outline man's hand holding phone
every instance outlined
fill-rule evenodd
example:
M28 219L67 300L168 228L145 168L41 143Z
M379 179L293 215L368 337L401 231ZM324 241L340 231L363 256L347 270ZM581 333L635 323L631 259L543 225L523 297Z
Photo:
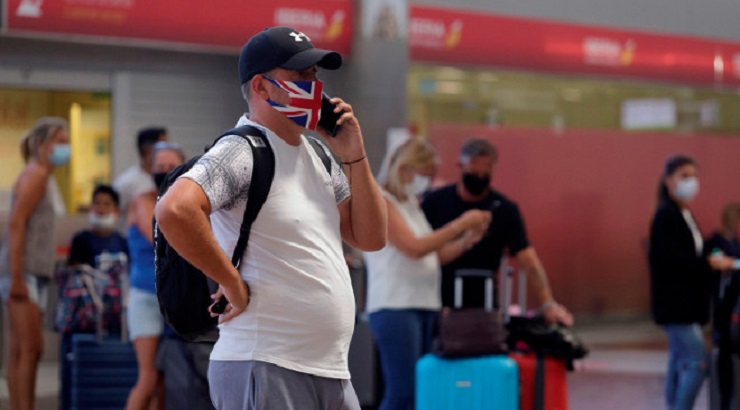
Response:
M365 157L365 151L360 126L358 121L354 114L352 106L340 98L336 97L332 98L324 95L323 103L325 108L322 109L318 130L332 150L342 161L348 163ZM328 129L332 129L331 133Z
M215 302L208 308L212 317L220 316L219 324L226 322L230 320L245 310L249 302L249 290L247 285L240 277L234 289L230 289L220 285L215 294L210 296Z

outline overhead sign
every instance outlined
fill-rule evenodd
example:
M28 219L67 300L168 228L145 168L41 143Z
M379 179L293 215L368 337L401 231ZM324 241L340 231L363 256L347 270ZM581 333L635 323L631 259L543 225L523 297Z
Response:
M673 129L677 126L677 110L676 103L673 99L667 98L655 98L651 99L628 99L623 101L621 105L621 129L628 130Z
M308 35L317 47L333 49L343 54L349 54L352 40L352 0L316 0L309 2L298 0L279 0L267 2L248 2L241 0L145 0L7 0L5 32L20 34L79 35L88 36L92 39L101 37L117 38L123 40L171 42L204 46L241 47L250 36L266 27L278 25L289 26Z
M568 24L550 21L508 17L483 13L430 7L410 6L409 36L410 57L414 61L469 65L495 66L575 73L587 73L626 76L692 83L740 85L740 44L725 41L612 29L583 25Z

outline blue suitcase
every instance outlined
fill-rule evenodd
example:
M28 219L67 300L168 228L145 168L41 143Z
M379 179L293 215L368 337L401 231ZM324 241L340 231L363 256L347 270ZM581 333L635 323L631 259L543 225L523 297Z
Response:
M68 373L69 377L69 409L73 410L92 409L124 409L130 391L136 382L138 373L135 353L130 342L123 342L120 337L106 337L99 341L95 334L73 334L71 338L71 354Z
M518 396L518 368L514 361L503 355L495 355L462 359L445 359L429 354L418 360L416 370L416 410L423 410L518 410L519 403Z
M431 354L422 357L417 363L416 372L416 410L519 410L519 381L517 363L505 355L492 355L459 359L444 359ZM485 308L489 310L493 309L493 286L494 272L486 270L457 270L455 274L455 307L462 308L462 282L464 277L485 277Z
M133 346L128 340L128 334L126 326L126 305L128 285L128 279L125 273L120 276L121 299L123 303L121 314L121 335L105 335L103 328L103 316L105 308L99 290L92 277L82 277L96 306L96 334L72 333L64 336L62 356L60 407L63 410L119 410L125 408L129 393L137 381L138 371L136 356Z

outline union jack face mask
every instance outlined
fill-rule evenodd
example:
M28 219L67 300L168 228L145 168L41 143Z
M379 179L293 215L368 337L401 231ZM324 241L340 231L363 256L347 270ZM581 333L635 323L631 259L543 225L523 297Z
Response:
M287 92L290 98L290 103L286 105L278 103L270 99L266 100L270 105L300 126L310 130L316 130L321 113L323 83L319 81L282 81L273 79L263 75L263 77L278 87Z

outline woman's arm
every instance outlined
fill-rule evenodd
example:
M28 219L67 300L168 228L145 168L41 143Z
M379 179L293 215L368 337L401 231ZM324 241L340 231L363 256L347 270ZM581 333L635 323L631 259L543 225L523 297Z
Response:
M441 266L444 265L458 258L468 251L483 238L487 232L487 229L468 229L459 237L452 242L448 242L441 248L437 252Z
M486 226L490 220L490 213L486 211L473 210L467 212L458 218L448 223L442 227L428 234L417 237L411 230L394 204L386 197L386 203L388 211L388 241L405 255L414 259L422 258L431 252L437 251L449 242L457 238L466 230L475 226Z

